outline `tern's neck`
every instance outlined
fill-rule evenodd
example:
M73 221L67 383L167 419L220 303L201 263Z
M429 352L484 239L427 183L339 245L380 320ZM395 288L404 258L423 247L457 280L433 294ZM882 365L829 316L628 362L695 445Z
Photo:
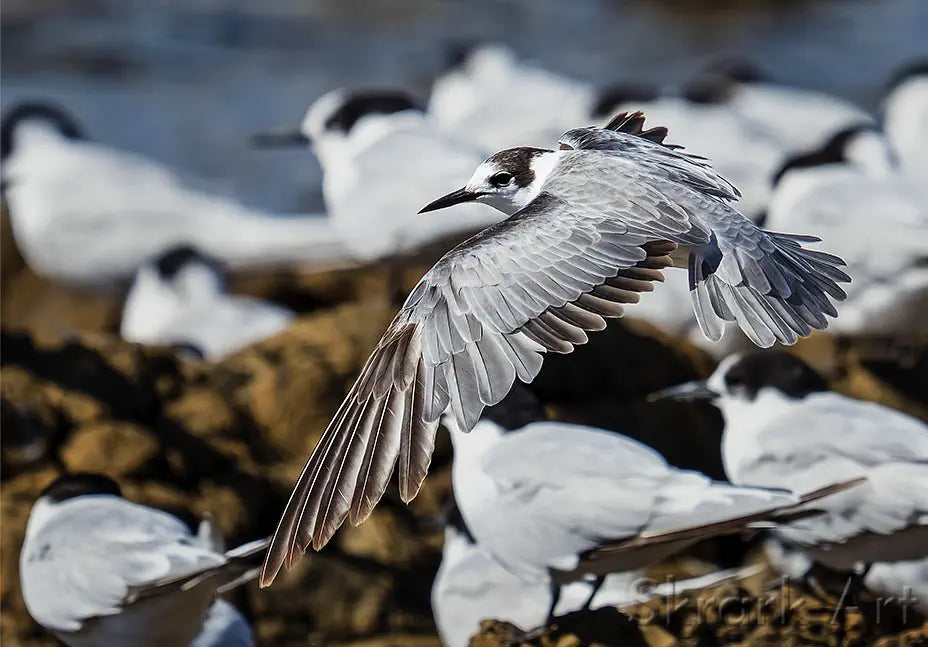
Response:
M754 459L759 451L759 437L764 434L772 422L799 404L802 400L789 398L777 389L766 387L761 389L753 400L741 397L725 396L717 401L725 421L722 444L722 454L724 467L728 479L737 484L751 484L748 476L742 474L742 467Z

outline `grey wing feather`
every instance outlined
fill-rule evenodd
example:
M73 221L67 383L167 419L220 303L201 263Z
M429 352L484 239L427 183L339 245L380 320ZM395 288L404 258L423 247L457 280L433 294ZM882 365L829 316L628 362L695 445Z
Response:
M664 280L660 270L672 264L668 254L676 249L676 244L628 231L624 225L606 216L573 211L565 202L543 193L530 206L450 251L420 281L384 335L314 450L294 489L270 547L260 581L266 586L284 564L289 568L310 545L321 548L346 518L356 525L366 518L382 495L398 460L400 495L407 502L415 496L427 472L439 418L449 404L461 428L472 429L484 407L497 404L517 379L528 383L539 373L544 351L566 353L587 340L586 332L604 328L606 318L622 315L622 304L637 302L640 292L653 290L653 281Z

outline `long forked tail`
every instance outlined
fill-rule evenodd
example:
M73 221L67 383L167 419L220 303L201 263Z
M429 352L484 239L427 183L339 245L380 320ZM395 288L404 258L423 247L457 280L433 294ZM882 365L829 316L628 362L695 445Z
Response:
M755 345L768 348L777 341L789 345L810 334L813 329L822 330L829 324L826 315L836 318L837 312L830 299L841 301L847 296L838 284L852 280L839 268L847 264L840 258L824 252L803 248L802 243L819 242L817 237L769 232L751 226L714 236L706 246L689 255L689 279L691 295L698 324L707 338L717 342L724 330L723 322L735 322Z

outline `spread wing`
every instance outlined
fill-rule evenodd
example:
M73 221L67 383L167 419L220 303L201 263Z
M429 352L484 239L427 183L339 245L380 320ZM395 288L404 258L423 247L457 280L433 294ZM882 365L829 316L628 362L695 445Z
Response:
M289 568L310 544L319 549L348 516L355 525L366 518L382 495L397 459L401 498L414 498L427 472L440 415L449 404L460 427L470 430L485 407L500 402L517 378L529 383L540 370L544 351L567 353L587 340L586 332L605 328L606 318L621 316L623 304L638 302L639 293L653 290L652 282L664 280L660 270L671 265L669 255L677 246L656 236L633 232L616 217L571 208L566 202L543 192L526 208L447 253L420 281L379 343L323 435L298 480L273 539L260 580L267 586L285 562Z

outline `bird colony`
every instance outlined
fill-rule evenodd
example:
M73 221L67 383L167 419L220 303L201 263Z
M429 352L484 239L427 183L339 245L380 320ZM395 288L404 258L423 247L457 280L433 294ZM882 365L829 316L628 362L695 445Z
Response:
M403 503L415 499L428 475L433 453L447 433L453 446L453 499L445 503L443 556L431 592L433 619L443 645L464 647L486 618L511 622L528 641L569 613L630 605L641 596L635 585L657 566L721 536L762 544L769 569L809 586L915 600L913 611L928 616L928 425L917 417L832 391L823 377L787 348L813 334L925 344L928 299L928 67L913 65L889 83L877 116L835 97L778 84L746 65L717 65L682 87L613 86L601 88L547 71L496 45L477 47L435 80L426 103L400 90L339 88L317 98L291 127L253 135L255 147L305 146L320 160L325 214L265 214L205 191L177 169L96 143L65 108L40 100L11 107L2 121L3 187L16 245L33 273L73 288L119 295L123 305L119 334L129 343L170 348L184 366L206 366L289 329L301 313L267 299L242 296L229 289L228 276L252 272L322 272L376 264L402 289L399 267L438 244L442 254L396 305L395 315L335 409L265 535L230 549L209 517L192 527L187 519L125 499L118 483L99 473L69 473L49 484L33 503L19 556L20 591L33 620L69 646L255 644L248 619L224 595L241 585L277 586L308 552L323 551L342 525L365 523L394 481ZM647 321L667 334L685 338L719 362L709 378L651 392L648 407L703 399L725 420L719 451L726 481L676 466L647 444L616 431L552 420L531 385L553 355L568 355L623 316ZM746 576L721 567L712 574L676 582L677 592Z

